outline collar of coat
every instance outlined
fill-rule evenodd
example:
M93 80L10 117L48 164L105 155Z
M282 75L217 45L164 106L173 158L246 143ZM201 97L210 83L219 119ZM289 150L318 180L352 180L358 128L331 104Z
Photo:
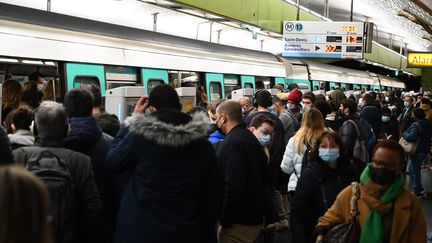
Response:
M206 113L202 112L197 112L191 116L176 110L161 110L163 111L158 111L149 115L141 114L135 114L125 120L125 124L129 129L129 131L154 142L159 145L172 147L185 146L195 141L206 137L210 126L210 121Z

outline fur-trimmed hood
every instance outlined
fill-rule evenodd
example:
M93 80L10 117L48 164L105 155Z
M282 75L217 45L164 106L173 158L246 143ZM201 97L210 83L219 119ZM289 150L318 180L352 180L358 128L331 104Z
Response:
M173 147L184 146L202 138L206 138L210 125L210 121L206 113L201 112L197 112L191 116L188 115L175 110L163 110L147 115L141 114L130 117L125 120L125 124L129 129L129 131L143 137L156 143L159 145Z

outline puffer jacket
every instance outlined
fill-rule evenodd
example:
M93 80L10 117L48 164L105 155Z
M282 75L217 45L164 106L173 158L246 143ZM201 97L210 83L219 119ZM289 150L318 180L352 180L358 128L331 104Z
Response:
M296 190L297 182L301 175L301 171L303 158L303 155L307 148L307 146L303 144L302 153L297 153L297 143L293 136L289 141L286 147L281 166L282 171L290 175L289 181L288 184L288 191L294 191Z
M417 148L416 153L429 153L430 141L432 137L432 129L431 131L432 126L430 121L426 120L419 120L411 125L404 133L403 136L406 141L411 142L416 142L418 138L419 139L419 143ZM420 125L420 130L419 128Z

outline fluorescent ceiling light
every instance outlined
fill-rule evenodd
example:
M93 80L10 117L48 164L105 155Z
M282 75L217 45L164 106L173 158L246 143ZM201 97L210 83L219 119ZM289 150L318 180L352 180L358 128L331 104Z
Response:
M0 62L5 62L16 63L20 62L16 59L2 58L0 58Z
M50 61L45 61L44 64L50 66L56 66L56 64L54 62Z
M205 18L212 19L225 19L223 17L212 14L206 13L204 14Z
M236 28L241 28L239 24L234 22L229 21L225 21L220 23L222 23L222 24L230 26Z
M163 0L156 0L156 2L158 5L169 6L177 6L177 4L167 1Z
M179 11L193 15L200 17L204 17L206 16L202 13L198 11L190 9L178 9L178 11Z
M22 63L27 64L31 64L42 65L45 64L41 61L29 60L23 60Z

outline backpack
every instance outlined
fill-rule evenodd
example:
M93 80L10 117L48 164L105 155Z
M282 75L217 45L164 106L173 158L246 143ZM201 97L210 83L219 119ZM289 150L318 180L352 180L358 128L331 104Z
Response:
M67 149L57 148L55 150L37 147L28 147L26 148L21 148L26 154L29 159L27 160L26 168L43 181L46 186L49 193L52 225L53 234L56 242L61 242L66 233L69 232L75 228L75 209L76 205L75 186L70 173L66 165L66 162L73 152Z
M360 161L364 163L368 163L369 161L369 151L367 147L366 143L363 138L358 126L356 122L352 120L346 120L349 122L354 125L357 135L357 137L354 145L353 152L353 159L356 160Z
M373 129L369 122L365 119L364 118L360 118L360 123L361 125L367 133L365 139L366 144L369 151L372 151L375 146L377 142L377 137L373 130Z

